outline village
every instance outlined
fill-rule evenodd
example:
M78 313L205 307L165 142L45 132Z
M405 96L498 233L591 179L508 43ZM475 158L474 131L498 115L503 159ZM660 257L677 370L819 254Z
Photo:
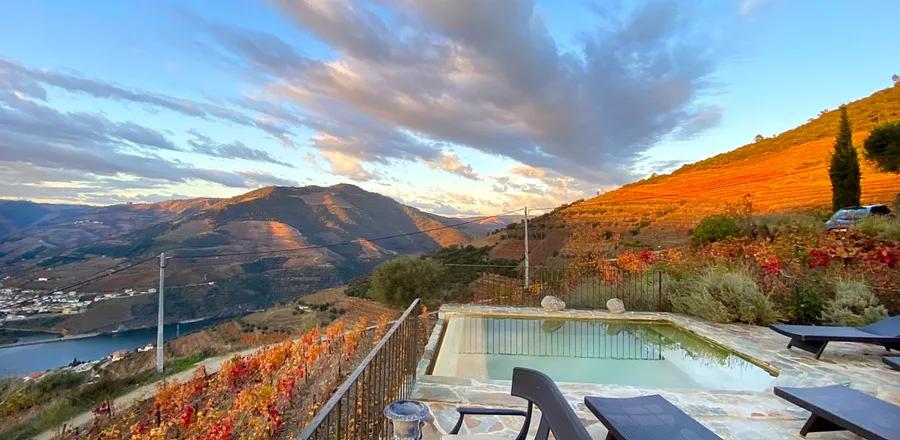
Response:
M4 322L19 321L37 316L60 315L71 315L83 313L92 303L119 298L157 293L156 288L140 289L127 288L119 292L104 293L92 292L78 292L73 290L66 292L59 290L55 291L35 289L22 289L14 287L0 288L0 316Z

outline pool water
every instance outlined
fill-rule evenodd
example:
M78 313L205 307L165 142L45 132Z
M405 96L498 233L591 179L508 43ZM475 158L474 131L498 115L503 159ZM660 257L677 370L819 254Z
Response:
M522 366L542 371L558 382L613 384L655 388L689 388L761 391L771 386L774 380L773 375L743 358L671 324L663 323L586 320L556 320L505 318L480 316L458 316L449 318L432 371L432 375L482 379L511 379L513 367Z

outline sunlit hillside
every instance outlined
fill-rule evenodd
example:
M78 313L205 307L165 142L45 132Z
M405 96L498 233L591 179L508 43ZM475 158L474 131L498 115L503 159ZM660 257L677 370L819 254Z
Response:
M681 168L673 173L642 180L596 197L567 205L534 220L531 229L532 261L542 261L551 255L592 251L612 254L627 248L670 246L687 242L689 229L702 217L727 210L747 196L754 213L805 212L827 213L832 202L828 167L840 114L835 108L794 129ZM853 139L862 161L862 203L892 203L900 189L900 176L879 172L865 159L862 144L872 127L885 122L900 120L900 87L892 87L849 104L848 111L854 131ZM514 228L504 231L494 252L495 256L516 256L523 251L522 230Z

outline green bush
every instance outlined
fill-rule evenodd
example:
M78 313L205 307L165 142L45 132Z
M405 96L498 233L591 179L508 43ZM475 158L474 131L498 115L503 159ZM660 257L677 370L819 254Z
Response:
M900 240L900 218L883 216L870 215L864 218L857 223L855 227L862 233L866 235L894 241Z
M697 245L715 242L722 240L729 237L740 235L742 230L740 224L734 217L726 215L714 215L706 217L699 221L692 231L692 244Z
M416 298L421 298L424 302L433 304L435 300L439 301L443 293L445 279L444 275L445 270L443 265L431 259L427 259L408 257L400 257L378 265L373 273L369 290L370 297L384 303L401 307L407 306Z
M345 292L347 296L354 297L363 298L367 297L370 287L371 282L369 276L358 276L350 280L347 287Z
M5 398L0 403L0 417L6 417L27 409L39 404L46 399L53 397L65 391L79 386L84 381L84 376L67 371L51 372L39 379L29 383L25 386L18 389Z
M836 325L849 326L863 326L878 321L887 317L887 309L879 303L878 299L865 283L858 281L837 281L834 286L835 298L829 302L823 313L823 320Z
M794 285L793 290L794 295L792 305L794 316L794 321L799 324L812 325L820 323L825 303L820 293L822 290L822 284L814 281L812 282L799 282Z
M728 322L737 321L755 324L767 324L776 320L777 316L773 305L768 297L760 291L759 287L750 274L742 270L724 270L716 268L708 268L700 273L672 283L669 298L673 311L697 316L717 322Z

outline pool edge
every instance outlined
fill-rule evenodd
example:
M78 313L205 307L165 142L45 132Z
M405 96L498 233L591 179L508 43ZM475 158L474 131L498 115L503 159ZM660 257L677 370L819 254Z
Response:
M534 318L636 322L659 322L671 325L723 350L733 354L762 369L775 378L781 375L780 369L769 363L719 341L697 332L677 322L674 318L703 321L687 315L665 312L626 312L614 314L604 310L585 310L569 309L550 313L540 308L492 306L463 304L443 304L439 310L437 322L421 359L417 377L431 376L445 331L447 321L454 316L464 316ZM423 369L421 363L426 363Z

